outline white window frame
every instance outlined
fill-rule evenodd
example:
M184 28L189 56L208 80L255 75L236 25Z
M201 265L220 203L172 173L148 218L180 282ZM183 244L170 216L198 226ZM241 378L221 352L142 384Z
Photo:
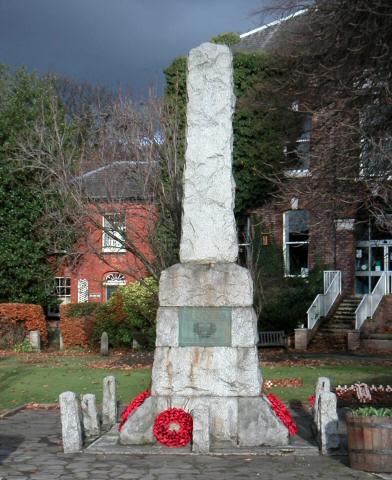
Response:
M284 173L286 177L295 178L299 178L311 176L310 170L309 166L305 167L301 168L290 168L285 170ZM312 120L312 116L309 114L311 124L309 129L308 138L297 138L295 142L296 146L295 151L298 151L297 146L302 143L307 143L309 146L309 157L308 162L310 162L310 146L311 140ZM292 104L291 109L296 112L299 112L299 102L295 100ZM284 146L283 151L286 158L288 154L288 143ZM305 129L301 134L301 137L305 133Z
M61 301L60 304L69 304L71 301L71 277L55 277L55 287L56 293L55 295L57 299ZM47 314L51 317L60 317L59 311L52 308L48 306ZM69 280L69 285L67 285L67 280ZM59 289L65 289L63 292ZM63 285L60 283L64 283Z
M122 253L127 251L124 247L124 243L126 228L126 218L124 213L124 221L123 225L121 229L122 234L114 229L110 230L111 225L108 217L115 215L123 215L118 212L107 212L102 217L102 225L103 229L102 236L102 252L107 253ZM108 231L114 232L112 236L108 232Z
M308 277L309 273L309 249L308 252L308 268L303 268L301 273L296 275L290 273L290 245L308 245L308 249L310 244L309 237L307 241L289 241L289 223L288 219L291 212L297 212L302 210L289 210L283 213L283 248L284 270L284 277Z
M122 286L126 284L126 280L124 275L118 272L111 272L106 275L105 280L103 284L105 288L105 300L108 301L107 288L107 287L111 287L116 286L114 287Z

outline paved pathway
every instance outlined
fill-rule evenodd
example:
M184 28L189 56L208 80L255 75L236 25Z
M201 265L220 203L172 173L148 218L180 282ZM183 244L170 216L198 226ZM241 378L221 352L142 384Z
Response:
M64 455L61 450L59 411L37 411L25 410L0 421L0 480L83 480L87 479L96 480L106 479L131 480L205 480L257 479L266 480L327 480L354 479L363 480L375 479L373 475L355 471L343 465L341 458L328 458L319 456L303 457L260 457L229 456L225 457L201 456L154 455L144 456L93 455L89 454Z

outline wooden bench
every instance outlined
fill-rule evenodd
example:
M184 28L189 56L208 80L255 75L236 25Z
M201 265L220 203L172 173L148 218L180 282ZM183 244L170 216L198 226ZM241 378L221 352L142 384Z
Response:
M259 331L259 338L258 347L262 347L281 346L287 348L288 344L288 340L286 335L284 331Z

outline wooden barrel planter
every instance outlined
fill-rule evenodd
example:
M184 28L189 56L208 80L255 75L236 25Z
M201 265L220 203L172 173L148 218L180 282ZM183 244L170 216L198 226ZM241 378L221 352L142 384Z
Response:
M348 444L349 458L351 467L360 470L379 473L392 472L392 417L364 416L356 416L349 412L346 417L347 424Z

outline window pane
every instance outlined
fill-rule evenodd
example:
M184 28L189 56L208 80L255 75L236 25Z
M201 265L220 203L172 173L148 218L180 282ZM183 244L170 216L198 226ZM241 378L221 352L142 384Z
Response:
M287 230L286 241L291 242L308 241L309 237L309 212L305 210L298 210L286 212L286 226Z
M374 271L378 271L380 272L384 270L384 247L371 247L371 270Z
M300 244L296 245L288 245L289 258L290 270L289 275L303 275L307 273L308 265L308 244Z
M368 247L357 247L356 250L356 270L359 271L368 271L369 269L369 251Z
M125 238L125 214L121 213L112 213L104 215L104 226L105 230L103 234L103 247L106 248L120 249L123 248L123 242Z
M106 300L109 300L115 293L118 287L119 286L111 285L106 287Z

